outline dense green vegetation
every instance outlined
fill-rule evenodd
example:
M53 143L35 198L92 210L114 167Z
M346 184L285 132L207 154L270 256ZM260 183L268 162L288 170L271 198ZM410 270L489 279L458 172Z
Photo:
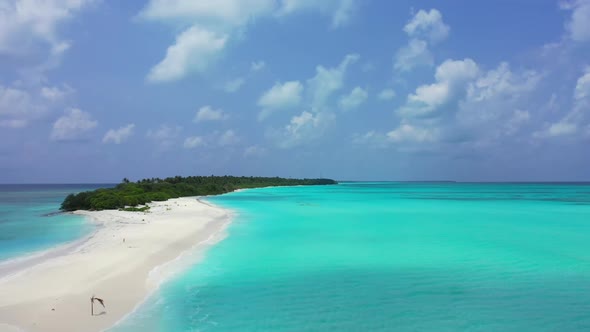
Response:
M121 211L136 212L148 212L150 208L150 207L146 205L147 206L137 207L132 206L123 208L118 209Z
M190 196L211 195L223 194L237 189L276 186L311 185L322 185L337 184L335 180L325 179L288 179L276 177L244 177L222 176L202 176L182 177L178 176L164 179L155 178L140 180L136 182L131 182L127 179L113 188L100 189L68 195L61 205L61 210L67 211L82 210L122 209L137 210L142 208L128 208L154 201L164 201L171 198Z

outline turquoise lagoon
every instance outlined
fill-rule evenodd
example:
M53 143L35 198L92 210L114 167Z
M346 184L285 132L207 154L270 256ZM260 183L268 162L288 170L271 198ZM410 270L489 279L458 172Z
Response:
M77 240L88 234L93 230L93 226L89 224L81 217L68 214L57 214L60 204L69 193L95 189L109 185L10 185L2 184L0 188L0 262L24 256Z
M116 332L156 331L590 331L590 184L349 183L334 186L266 188L249 190L208 198L210 202L237 211L238 215L228 229L228 237L208 251L204 260L168 281L142 306L111 331Z

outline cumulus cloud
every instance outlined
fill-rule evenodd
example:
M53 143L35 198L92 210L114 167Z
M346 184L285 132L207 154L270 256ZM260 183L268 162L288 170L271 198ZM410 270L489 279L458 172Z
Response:
M344 110L351 110L359 107L363 103L365 102L368 97L368 93L366 89L363 89L359 87L355 87L349 94L344 96L340 98L339 103L340 108Z
M201 0L197 1L189 0L150 0L143 10L140 12L139 17L148 20L156 21L187 22L192 24L197 21L203 21L208 23L212 27L223 28L239 26L245 24L259 16L266 14L271 13L275 6L274 0Z
M357 134L353 135L353 139L352 140L354 144L365 145L376 148L386 148L389 144L389 143L385 134L372 130L362 134Z
M511 117L507 120L504 126L504 134L508 136L514 135L520 128L530 120L531 116L529 112L524 110L517 109L513 113Z
M194 120L196 123L208 121L218 121L227 119L229 116L220 109L215 109L208 105L200 108L195 115Z
M394 143L408 142L419 142L419 143L436 141L437 135L436 130L430 130L425 128L421 128L407 124L402 124L397 128L387 133L388 140Z
M182 78L192 71L201 72L207 69L209 65L213 62L223 49L227 43L228 36L224 34L218 34L201 28L195 25L182 32L177 38L175 44L169 47L163 60L152 68L147 78L152 83L165 82L177 80Z
M419 10L413 17L403 28L410 39L407 45L400 48L394 57L394 70L402 72L410 71L419 66L434 66L434 59L429 47L443 41L448 37L450 29L443 21L441 13L434 8L429 11Z
M44 109L34 103L33 98L29 92L15 88L0 86L0 127L8 127L17 128L26 126L31 117L35 116Z
M245 79L240 77L235 79L234 79L227 82L226 83L224 86L224 91L231 93L237 92L242 86L245 82Z
M480 70L478 76L459 89L452 99L451 106L442 113L448 119L440 124L446 132L446 139L450 141L462 141L473 146L488 146L502 142L524 141L529 139L530 131L524 130L534 124L531 120L539 120L540 109L531 114L530 110L533 106L534 95L543 77L543 73L534 70L520 69L512 70L507 62L502 62L495 68L486 71ZM455 100L460 97L458 104Z
M67 141L78 140L87 138L88 132L97 126L98 122L92 119L89 113L74 108L72 109L66 110L63 116L59 118L54 122L50 138L55 141Z
M183 145L185 149L194 149L205 145L205 141L202 137L198 136L192 136L186 138Z
M52 87L50 86L42 87L40 93L42 97L52 102L55 102L63 100L66 96L74 92L74 91L70 86L66 85L65 84L62 88L54 86Z
M533 137L538 138L548 138L555 137L566 136L574 134L579 130L576 124L567 122L562 120L562 121L551 124L544 130L533 133Z
M332 27L339 27L348 23L356 10L358 0L329 0L323 1L295 0L283 0L278 2L274 0L202 0L198 1L186 0L150 0L137 16L143 20L169 23L176 27L185 27L184 31L178 35L174 44L169 47L163 60L151 69L147 79L151 82L168 82L180 79L191 73L197 73L202 72L209 68L222 54L232 36L244 31L246 26L262 17L274 16L278 18L303 11L309 11L325 13L332 15ZM261 63L257 63L257 67L261 68Z
M70 46L69 42L62 40L58 33L58 27L95 1L93 0L72 0L68 1L56 0L37 1L35 0L15 0L13 1L0 1L0 54L21 54L29 51L38 43L48 45L51 53L56 54L61 54Z
M149 129L146 136L153 141L155 145L158 150L166 150L174 146L176 142L178 137L182 131L182 127L178 126L171 126L163 124L155 130Z
M109 143L120 144L126 141L129 137L133 135L135 124L131 123L126 126L115 129L111 129L107 131L103 138L102 143Z
M347 54L338 67L332 68L326 68L322 66L316 66L316 75L307 81L308 90L311 94L312 102L312 111L319 111L325 107L326 103L333 93L339 90L343 87L344 80L348 67L358 61L360 57L358 54Z
M394 59L394 69L400 71L410 71L416 67L424 65L432 66L434 62L433 56L428 48L428 44L424 41L416 39L411 39L408 45L403 47L398 50Z
M73 89L66 85L62 88L56 87L42 87L41 89L31 88L27 89L15 86L6 86L0 85L0 127L20 128L26 126L32 121L39 119L57 106L61 106L70 94L73 93Z
M358 0L325 0L321 1L309 0L281 0L277 13L280 16L291 14L303 11L315 11L331 15L332 19L332 28L338 28L347 25L358 11L359 5Z
M400 126L385 134L376 132L355 136L354 140L378 146L388 146L393 143L411 143L410 148L426 148L430 145L461 142L462 146L487 146L505 139L517 139L523 128L528 127L533 116L526 108L531 106L531 96L536 90L544 74L534 70L512 70L507 62L502 62L495 69L483 70L471 58L461 60L448 59L437 67L434 75L435 83L420 85L406 97L406 102L395 112L401 119Z
M264 61L260 60L261 61L256 61L252 62L250 67L251 71L255 71L253 72L259 71L265 68L266 64Z
M518 102L523 100L522 97L534 91L543 75L533 70L526 70L518 72L512 71L508 63L502 61L497 68L488 71L481 75L474 81L469 83L466 90L466 96L460 103L460 108L458 116L461 122L472 125L479 123L483 123L502 118L506 121L512 111L516 108L525 105L519 105Z
M273 130L268 134L279 148L292 148L312 141L323 135L325 131L336 117L332 113L326 112L312 113L307 111L304 111L299 115L294 116L286 126L279 130Z
M437 9L432 9L429 11L419 10L411 20L405 25L403 30L411 37L415 38L428 39L433 44L443 41L448 37L451 28L443 22L442 15Z
M322 137L336 117L330 110L332 105L334 93L343 88L348 68L359 60L359 55L355 54L347 54L337 67L327 68L320 65L316 66L316 72L314 76L306 81L306 94L305 98L297 98L297 104L300 104L300 99L304 99L306 110L299 115L293 116L288 124L281 128L275 128L267 130L267 137L275 142L280 148L291 148L314 141ZM350 109L359 106L367 97L367 93L364 89L357 87L348 95L338 100L339 106L345 109Z
M356 0L341 0L335 10L332 19L332 27L335 28L341 27L347 25L351 20L358 8L358 4Z
M547 138L572 135L581 132L579 127L590 121L590 116L588 113L588 109L590 109L590 67L587 67L582 75L577 80L575 88L574 87L572 108L566 115L556 122L547 124L545 129L536 132L532 135L537 138ZM586 125L590 126L590 123Z
M574 94L574 101L580 102L587 101L590 97L590 67L587 67L584 74L577 80L575 89Z
M394 90L389 88L385 88L387 89L383 89L378 95L378 99L384 101L393 100L391 99L395 98L396 94Z
M472 59L456 60L450 60L450 58L437 67L435 75L436 82L432 84L419 86L413 94L408 95L407 100L405 105L398 109L398 113L405 117L425 116L429 115L440 107L448 102L462 90L470 80L474 79L479 74L479 69L476 63Z
M384 134L373 130L363 134L356 134L353 138L353 143L365 145L376 148L386 148L392 146L396 146L402 150L407 150L411 147L415 147L425 143L434 143L438 141L440 134L438 128L420 127L406 123L402 123L396 128Z
M567 3L563 6L565 10L566 9L572 10L571 18L566 24L566 28L569 33L569 37L573 40L577 42L586 42L590 41L590 0L576 0L571 3Z
M234 145L240 142L240 139L234 131L230 129L222 133L219 137L218 142L220 146L225 146Z
M278 110L291 108L299 105L302 99L303 85L298 81L290 81L283 83L277 82L258 99L258 106L263 107L258 116L258 120L264 120L275 111Z
M255 145L247 147L244 151L244 157L248 158L259 157L266 155L267 151L265 148Z

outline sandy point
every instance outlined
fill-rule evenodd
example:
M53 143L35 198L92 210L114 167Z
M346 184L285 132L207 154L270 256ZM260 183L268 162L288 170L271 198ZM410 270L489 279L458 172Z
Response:
M158 287L160 278L154 278L154 270L160 276L169 277L170 273L162 271L183 253L189 251L199 257L210 246L224 237L225 230L232 216L231 211L203 202L194 197L186 197L151 203L149 212L129 212L112 210L98 211L80 211L74 212L87 217L99 226L95 233L70 250L60 252L56 255L46 255L46 259L29 266L20 265L14 269L6 269L0 279L0 331L81 331L90 332L108 329L130 312ZM104 300L105 308L95 302L92 316L90 299L94 295Z

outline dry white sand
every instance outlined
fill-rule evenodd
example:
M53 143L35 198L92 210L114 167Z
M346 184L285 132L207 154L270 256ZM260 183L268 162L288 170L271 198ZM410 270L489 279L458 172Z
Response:
M33 264L16 264L12 269L4 267L3 276L0 276L0 331L52 331L59 332L76 331L93 332L109 328L140 304L148 294L157 288L161 279L173 272L175 259L186 251L199 256L207 247L223 238L225 229L231 217L230 211L203 203L194 198L180 198L161 202L150 203L151 208L148 213L116 211L76 212L91 219L100 226L91 237L71 248L57 250L58 254L48 254L40 261L35 259ZM94 295L104 300L106 309L95 303L93 317L90 313L90 298Z

